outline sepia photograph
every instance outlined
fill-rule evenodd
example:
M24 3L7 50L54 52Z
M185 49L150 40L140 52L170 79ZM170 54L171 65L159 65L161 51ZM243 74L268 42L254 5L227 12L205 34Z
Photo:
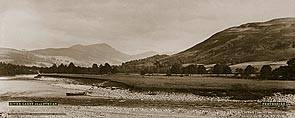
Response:
M0 118L295 118L295 0L290 0L0 0Z

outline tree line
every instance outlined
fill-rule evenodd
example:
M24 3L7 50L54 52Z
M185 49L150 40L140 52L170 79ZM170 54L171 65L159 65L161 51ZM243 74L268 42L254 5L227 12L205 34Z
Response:
M272 78L284 80L295 80L295 58L292 59L288 61L287 62L287 66L280 66L280 67L275 69L272 71L266 71L266 72L271 74L267 74L267 77L270 78Z
M14 75L25 74L33 74L37 73L36 68L32 67L30 67L18 65L9 64L9 63L0 62L0 75L10 76Z
M92 67L82 67L74 65L75 64L71 62L69 65L62 64L58 65L54 64L50 67L38 67L34 66L30 67L29 66L17 65L1 62L0 63L0 76L21 75L19 74L37 74L38 72L43 73L54 73L73 74L113 74L118 72L118 66L111 66L110 64L106 63L104 65L100 64L101 65L95 64L93 64Z
M206 69L204 65L189 65L184 67L183 68L181 64L175 64L171 65L171 66L167 68L166 73L167 75L176 74L205 74L207 73ZM142 74L146 73L144 69L143 72L140 73Z
M244 69L240 68L236 68L234 72L232 71L231 67L228 66L230 65L222 64L216 64L211 68L209 69L202 65L194 65L194 64L186 66L183 67L181 64L173 64L167 68L166 67L165 74L169 76L173 74L186 74L184 75L191 74L216 74L218 77L218 74L234 74L234 77L238 78L249 79L253 79L272 80L270 79L279 80L295 80L295 58L294 58L287 61L287 66L281 66L278 68L274 69L269 65L263 65L260 69L256 68L251 65L249 65ZM153 74L154 72L158 72L156 67L147 67L145 68L136 68L133 70L137 70L133 72L138 72L139 69L141 75L149 74Z
M287 61L287 66L280 66L279 68L271 69L273 68L269 65L263 65L260 70L261 71L257 72L257 69L250 65L247 66L244 70L239 68L236 69L236 74L240 74L241 76L239 77L244 78L256 78L264 80L295 80L295 58L294 58ZM257 76L251 76L251 74L255 74Z
M72 62L68 65L61 64L57 66L58 65L54 64L50 67L41 67L40 70L41 73L57 73L74 74L113 74L118 72L117 66L111 66L110 64L106 63L104 65L100 64L101 65L95 64L93 64L92 67L82 67L74 65Z
M192 64L187 66L183 66L180 64L173 64L169 66L159 66L139 67L141 68L134 67L114 66L107 63L103 65L93 64L92 67L82 67L74 65L72 62L68 65L62 64L58 65L54 64L50 67L39 67L33 66L31 67L0 62L0 75L7 75L30 74L36 74L38 71L42 73L55 73L78 74L104 74L127 73L140 73L141 75L157 73L166 73L166 75L179 74L233 74L237 77L249 79L251 78L255 78L269 80L269 79L288 80L295 80L295 57L287 62L287 66L281 66L278 68L274 69L269 65L263 65L259 72L253 66L249 65L244 69L238 68L233 72L229 66L225 64L215 64L212 68L208 69L203 65L196 65Z

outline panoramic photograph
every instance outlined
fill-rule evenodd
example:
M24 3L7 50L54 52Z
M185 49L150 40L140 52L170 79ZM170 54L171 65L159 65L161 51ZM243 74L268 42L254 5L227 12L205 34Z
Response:
M290 0L0 0L0 118L295 118L295 0Z

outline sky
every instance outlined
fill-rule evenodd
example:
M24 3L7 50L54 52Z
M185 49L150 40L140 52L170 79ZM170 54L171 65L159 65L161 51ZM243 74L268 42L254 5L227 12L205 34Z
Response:
M148 51L156 51L162 53L175 52L179 52L189 48L205 40L213 34L233 26L237 26L247 22L267 21L276 18L291 17L295 17L295 0L0 0L0 47L31 50L35 49L67 47L77 44L81 44L86 45L100 43L106 43L119 50L128 54L136 54Z

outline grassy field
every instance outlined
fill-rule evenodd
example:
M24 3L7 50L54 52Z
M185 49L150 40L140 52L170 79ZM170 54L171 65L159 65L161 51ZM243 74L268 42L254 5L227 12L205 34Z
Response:
M295 93L295 81L266 80L260 80L238 79L227 78L215 77L193 76L186 76L182 77L176 76L152 76L130 75L96 75L74 74L45 74L41 76L61 77L70 78L83 78L91 81L98 80L110 81L111 82L116 83L117 86L127 88L131 90L144 91L157 91L180 92L188 92L200 95L211 96L232 96L237 99L251 99L260 98L264 96L272 95L272 94L277 92L284 93Z
M170 89L168 88L183 89L238 89L259 90L280 89L294 89L295 91L295 81L268 80L259 80L241 79L237 79L217 77L194 76L186 76L182 77L176 76L152 76L130 75L96 75L76 74L44 74L41 76L69 77L67 78L77 78L94 79L107 80L124 84L131 87L148 88L165 88Z

